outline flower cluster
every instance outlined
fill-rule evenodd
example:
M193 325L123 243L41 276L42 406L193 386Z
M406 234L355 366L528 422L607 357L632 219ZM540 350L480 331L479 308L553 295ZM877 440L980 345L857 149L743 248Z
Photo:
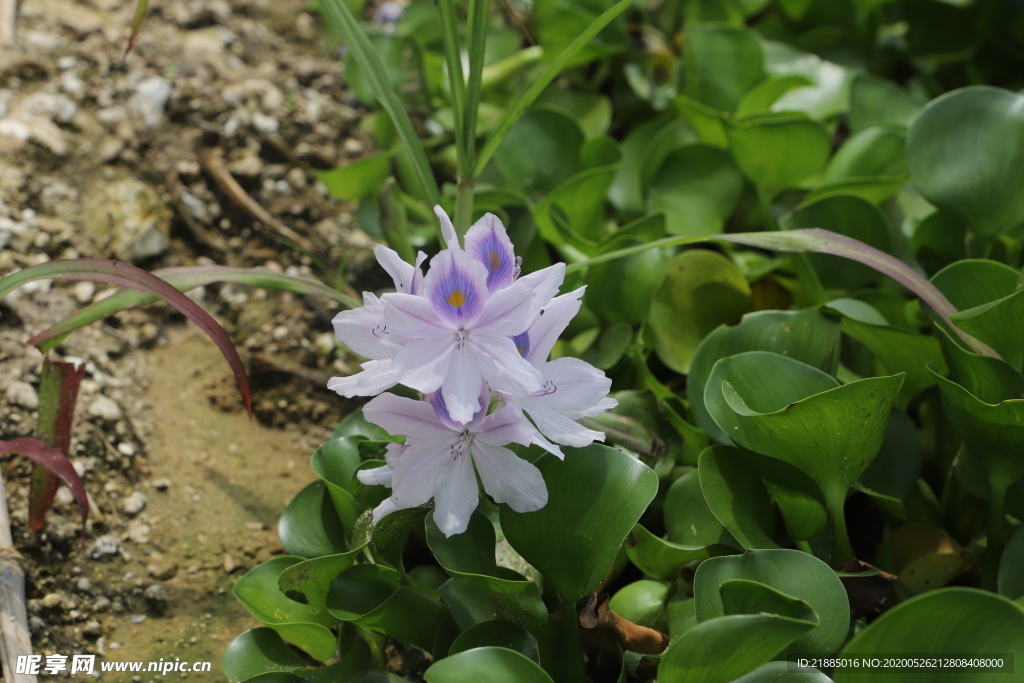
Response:
M520 277L519 260L500 220L489 213L468 230L463 248L447 215L435 206L447 247L431 259L427 274L420 269L427 256L420 251L414 265L403 262L396 252L381 245L374 250L379 263L393 278L396 291L379 297L365 291L363 307L338 314L333 321L337 337L355 352L369 359L354 376L332 378L327 387L346 397L378 395L399 383L424 394L422 402L385 393L364 406L365 419L406 440L387 447L386 466L359 472L361 482L391 486L393 495L374 510L374 522L394 510L435 502L434 519L446 536L464 532L478 501L477 474L490 498L522 513L539 509L547 503L547 489L538 469L504 446L535 444L562 458L558 444L582 448L605 435L584 427L576 419L596 416L617 404L607 396L611 383L601 371L576 358L547 359L557 339L580 308L584 287L557 297L566 270L563 263Z

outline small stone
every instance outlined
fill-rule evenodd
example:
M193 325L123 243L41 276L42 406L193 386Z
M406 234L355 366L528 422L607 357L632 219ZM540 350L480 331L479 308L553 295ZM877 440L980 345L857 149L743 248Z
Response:
M100 622L96 620L89 620L82 628L82 634L87 637L93 639L98 638L102 633L102 628Z
M235 561L231 555L225 555L223 566L224 571L228 574L230 574L235 571L236 567Z
M25 382L19 381L14 381L9 384L6 392L8 401L13 404L31 410L39 409L39 398L36 389L31 385Z
M132 520L129 524L128 531L129 539L133 542L140 545L146 544L150 542L150 537L151 529L149 525L139 520Z
M74 502L74 495L67 487L62 485L57 492L56 497L59 502L65 505L69 505Z
M98 537L90 549L89 556L94 558L98 558L105 555L112 555L117 554L119 546L119 541L117 537L112 534L107 534Z
M144 597L149 608L158 614L163 614L166 610L169 602L166 591L163 585L159 584L151 584L144 592Z
M308 183L305 172L300 168L296 167L289 170L286 175L286 179L293 189L300 190L306 188Z
M168 580L174 577L179 569L176 563L171 562L166 564L151 564L147 566L147 572L151 578L163 581Z
M323 356L329 356L334 350L337 344L334 334L327 331L316 336L315 341L315 346L318 352Z
M76 589L83 592L90 590L92 586L91 582L88 578L84 577L79 577L76 582Z
M115 401L102 395L95 398L88 408L89 415L100 418L105 421L110 422L114 422L122 418L122 410Z
M170 488L171 484L170 479L166 478L159 478L151 482L151 486L158 491L166 491Z
M134 614L130 616L130 623L134 625L143 623L147 619L146 615L142 614ZM113 646L113 643L110 645Z
M79 281L73 288L73 294L76 300L81 304L87 304L91 302L95 293L96 287L94 283L90 281Z
M258 131L269 134L276 133L279 129L279 122L273 117L261 113L257 113L252 116L252 124Z
M127 515L132 516L137 515L145 508L147 501L146 495L141 492L135 491L122 500L121 505L122 509Z
M111 602L106 596L101 596L94 602L93 609L100 612L104 611L111 606Z
M137 116L147 128L153 128L160 124L164 116L164 110L172 91L172 85L170 81L158 76L154 76L145 79L137 85L135 94L128 101L128 109Z
M34 615L28 618L28 623L29 629L33 635L44 631L47 627L47 623L39 617Z
M40 602L41 606L45 609L54 609L60 606L63 601L63 597L57 593L49 593L42 598Z
M131 457L135 455L136 451L135 446L128 442L120 442L117 447L118 452L127 457Z

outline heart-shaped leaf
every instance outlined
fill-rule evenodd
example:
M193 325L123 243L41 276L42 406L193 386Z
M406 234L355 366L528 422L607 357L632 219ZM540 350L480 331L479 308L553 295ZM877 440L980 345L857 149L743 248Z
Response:
M612 597L609 602L610 609L621 617L631 622L661 631L667 631L666 603L669 597L670 589L668 584L658 581L654 581L645 579L628 584L617 591Z
M788 651L796 653L834 653L845 641L849 625L849 602L846 591L838 577L824 562L809 554L794 550L780 549L749 550L742 555L713 558L702 563L695 574L694 587L698 621L702 623L713 621L727 612L718 588L731 579L744 579L761 583L779 592L799 599L811 607L820 621L817 625L792 643Z
M445 615L445 608L432 590L408 577L408 584L401 584L396 571L382 565L359 564L348 569L334 580L327 597L327 610L336 618L356 624L428 651L433 649L438 629ZM435 653L440 657L449 649L445 645L443 653Z
M551 677L534 661L514 650L502 647L487 646L471 649L445 658L434 663L423 675L426 683L477 683L484 680L496 683L553 683Z
M346 551L344 540L345 533L324 481L315 481L305 487L295 496L282 513L278 523L278 534L282 544L289 553L307 558L338 554Z
M337 645L336 638L328 628L337 622L323 606L305 605L289 599L278 588L278 581L281 573L291 566L302 562L303 558L291 556L281 556L257 566L240 579L233 587L234 594L239 601L255 618L276 631L283 638L304 650L317 660L326 661L334 655Z
M463 631L455 640L450 648L449 655L453 655L479 647L501 647L516 651L534 661L539 661L538 646L537 641L532 634L523 627L511 622L506 621L492 620L477 624Z
M701 249L692 249L677 255L670 264L664 279L652 298L649 319L656 352L662 361L677 372L686 373L697 348L705 336L721 324L735 323L750 306L751 290L741 270L727 258L715 252Z
M682 235L716 234L723 232L724 222L735 208L743 188L743 177L728 153L712 145L694 143L685 145L671 152L660 165L651 182L647 205L648 212L664 212L666 230L669 234Z
M842 179L872 177L906 177L905 150L906 129L895 126L872 126L856 133L849 138L830 160L823 177L825 182L834 182Z
M840 336L840 326L837 321L814 310L797 311L767 311L748 314L735 326L720 326L705 337L693 357L687 382L687 396L697 424L711 434L713 438L722 443L732 443L730 439L718 426L710 416L704 402L704 391L714 365L721 358L748 351L768 351L782 354L830 373L837 367Z
M765 78L763 63L763 49L760 38L755 32L742 28L698 24L687 30L686 50L684 60L684 79L686 93L697 101L720 110L733 111L739 103L744 93Z
M907 142L907 163L913 183L929 201L971 227L985 246L1000 232L1024 221L1024 196L1016 190L1024 181L1024 97L1015 93L991 87L969 87L949 93L930 102L914 120L909 130Z
M746 549L778 547L774 540L774 516L770 497L756 468L740 449L723 446L715 446L705 450L699 457L698 470L701 488L708 506L715 516Z
M1005 361L1018 370L1024 368L1024 346L1021 342L1024 337L1024 289L1002 298L952 315L951 319L956 326L987 344L997 351Z
M624 453L599 445L594 445L580 449L564 449L565 462L546 454L534 462L545 478L549 494L547 506L535 512L517 513L502 504L500 512L501 526L509 543L557 589L566 604L571 605L598 585L610 569L624 540L657 492L658 477L650 468Z
M261 627L246 631L234 639L224 652L221 662L225 674L231 681L286 681L290 683L358 683L364 681L371 663L370 651L364 640L358 639L353 647L344 653L340 661L320 669L310 669L296 653L292 651L276 632L269 628Z
M724 598L737 611L726 616L705 620L690 628L672 642L662 657L657 679L663 683L728 683L753 670L774 657L804 634L818 627L818 617L805 601L781 593L766 585L745 582L725 582L720 597L715 585L716 599L721 606Z
M675 481L666 494L664 504L664 520L668 538L670 542L687 546L709 546L717 544L736 545L736 541L723 524L714 514L702 489L702 484L698 471L690 471Z
M930 655L939 656L951 653L964 653L973 656L1006 655L1003 671L1010 655L1018 662L1024 655L1024 609L1003 597L971 588L956 587L937 590L921 595L895 606L854 637L842 652L842 656L876 656L880 651L895 657ZM914 679L928 683L965 683L991 676L994 672L989 668L984 675L975 669L952 671L932 669L915 671ZM901 683L907 679L907 671L899 669L877 669L872 672L872 679L881 683ZM845 668L834 671L835 683L848 683L863 680L863 672Z
M486 593L490 599L496 614L501 618L532 626L547 621L548 613L536 583L523 579L510 570L498 567L495 558L495 530L490 520L481 511L474 511L466 532L447 537L439 529L431 516L426 519L426 533L427 541L438 562L452 577Z
M332 582L339 575L354 564L365 544L346 553L315 558L292 565L281 573L278 580L278 588L289 599L304 605L323 608Z
M547 193L580 171L579 153L584 140L584 135L577 122L562 110L549 107L539 107L524 114L512 128L494 154L494 161L508 183L517 190L527 193Z
M831 152L831 139L821 124L809 118L788 113L783 114L759 115L730 122L726 127L730 148L738 166L757 188L760 196L770 200L782 190L805 186L824 170Z
M637 524L630 535L625 548L630 561L646 575L656 579L667 581L672 580L678 576L679 569L685 564L719 555L737 552L733 546L721 544L688 546L671 542L655 536L641 525Z
M908 126L925 103L890 81L874 77L867 74L860 74L851 82L849 121L852 132L858 132L870 126L884 124Z

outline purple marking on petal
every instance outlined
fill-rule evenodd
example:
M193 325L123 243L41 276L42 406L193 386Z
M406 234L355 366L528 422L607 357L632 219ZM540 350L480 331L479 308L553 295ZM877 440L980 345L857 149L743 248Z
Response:
M530 337L528 331L512 337L512 340L516 347L522 357L527 358L530 352Z
M518 261L514 255L513 246L500 220L492 214L487 214L466 233L466 249L488 269L487 288L492 292L512 283L518 273Z
M470 269L474 265L454 256L465 253L448 250L440 253L431 260L431 269L428 286L428 296L439 316L452 322L464 322L470 320L480 311L487 296L487 291L480 291L479 280L474 277Z

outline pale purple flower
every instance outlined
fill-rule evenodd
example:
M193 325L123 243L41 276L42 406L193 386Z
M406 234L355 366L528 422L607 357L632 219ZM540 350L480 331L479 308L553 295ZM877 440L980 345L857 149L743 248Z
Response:
M446 536L464 532L479 501L477 474L486 492L495 502L507 504L517 512L536 511L547 503L547 489L539 469L503 446L512 443L530 445L532 429L518 408L507 403L488 415L489 393L485 387L477 395L477 409L469 422L461 425L450 416L441 393L434 393L421 402L384 393L367 404L363 412L366 419L392 433L407 436L407 443L388 448L388 466L359 472L358 477L363 483L391 485L393 494L374 510L373 523L391 511L423 505L433 498L435 503L434 520Z
M617 401L606 397L612 384L602 371L579 359L566 357L550 361L546 360L558 338L581 307L580 299L585 287L555 298L546 306L543 313L530 329L514 338L517 351L542 374L542 389L530 394L501 394L528 414L538 431L533 434L532 442L563 458L560 449L549 441L577 448L604 440L605 434L584 427L574 420L584 417L594 417L617 405Z

